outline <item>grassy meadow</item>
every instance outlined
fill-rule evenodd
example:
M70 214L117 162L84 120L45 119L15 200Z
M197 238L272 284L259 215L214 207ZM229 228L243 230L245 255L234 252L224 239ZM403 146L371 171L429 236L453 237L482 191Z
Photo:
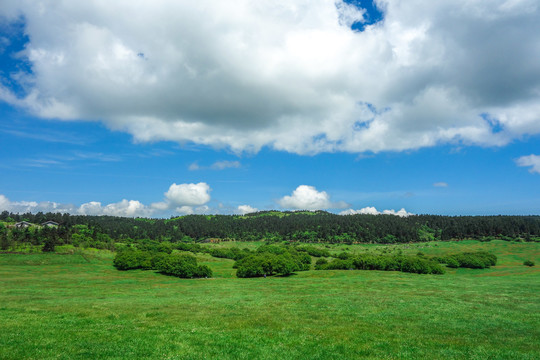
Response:
M469 250L486 250L498 256L498 266L483 270L449 269L445 275L424 275L396 272L368 271L306 271L292 276L245 279L236 279L232 260L213 258L207 255L197 257L199 262L210 266L214 272L214 278L187 280L166 276L150 271L117 271L112 265L113 254L105 251L76 251L72 254L0 254L0 359L359 359L540 359L540 243L462 241L399 245L331 245L330 251L383 252L401 251L415 254L420 251L428 255L443 255ZM254 247L258 244L226 243L215 246ZM527 259L535 261L536 267L525 267L522 262Z

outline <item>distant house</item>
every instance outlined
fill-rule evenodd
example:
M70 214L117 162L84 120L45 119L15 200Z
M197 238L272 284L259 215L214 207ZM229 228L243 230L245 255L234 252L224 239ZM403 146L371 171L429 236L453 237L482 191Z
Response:
M41 224L42 226L51 227L57 227L59 224L57 222L51 221L47 221Z
M33 224L30 223L26 221L21 221L23 222L19 222L14 225L17 228L27 228L33 225Z

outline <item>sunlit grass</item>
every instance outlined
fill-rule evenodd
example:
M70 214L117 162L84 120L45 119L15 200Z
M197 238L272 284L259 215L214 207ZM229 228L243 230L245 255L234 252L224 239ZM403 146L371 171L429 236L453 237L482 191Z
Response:
M89 359L100 358L123 359L143 358L162 359L400 359L539 359L540 355L538 340L540 336L540 274L537 266L530 268L522 265L524 259L529 258L539 264L539 245L534 243L474 242L411 245L401 251L414 253L421 251L428 255L439 255L468 250L489 250L499 257L498 265L488 270L457 269L440 276L372 271L310 271L283 278L279 277L237 279L232 268L233 261L198 254L198 261L211 267L216 275L211 279L185 280L158 274L152 271L118 271L112 267L112 253L98 251L67 255L50 254L0 255L0 359ZM347 245L351 251L380 251L373 246Z

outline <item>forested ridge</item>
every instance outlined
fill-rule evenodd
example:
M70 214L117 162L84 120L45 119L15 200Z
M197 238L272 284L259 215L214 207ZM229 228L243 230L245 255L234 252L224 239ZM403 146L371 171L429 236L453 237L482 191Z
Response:
M7 223L11 222L26 221L36 224L51 220L61 224L57 230L59 237L67 239L75 234L99 241L130 239L146 239L175 242L184 241L202 241L208 239L247 241L261 240L272 241L286 241L319 243L400 243L439 240L450 240L473 239L488 240L496 238L509 240L519 238L525 241L540 240L540 216L456 216L416 215L405 217L389 215L337 215L323 211L311 212L286 212L268 211L244 215L190 215L168 219L126 218L109 216L88 216L50 213L24 214L0 213L0 220ZM17 230L15 236L31 236L23 230Z

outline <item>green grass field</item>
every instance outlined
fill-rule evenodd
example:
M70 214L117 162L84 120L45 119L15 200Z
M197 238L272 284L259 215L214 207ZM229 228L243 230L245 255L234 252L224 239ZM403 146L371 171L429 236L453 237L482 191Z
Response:
M151 271L117 271L112 265L112 253L87 251L69 255L53 254L0 254L0 359L352 359L540 359L540 243L519 243L496 241L485 243L467 241L457 243L431 243L400 246L348 245L335 246L331 250L340 251L347 246L351 252L376 251L395 251L400 248L405 252L439 255L468 250L487 250L499 256L499 265L487 270L456 269L439 276L377 271L310 271L287 277L236 279L231 260L200 256L198 260L214 269L213 279L185 280L158 274ZM524 259L535 260L536 267L522 266Z

